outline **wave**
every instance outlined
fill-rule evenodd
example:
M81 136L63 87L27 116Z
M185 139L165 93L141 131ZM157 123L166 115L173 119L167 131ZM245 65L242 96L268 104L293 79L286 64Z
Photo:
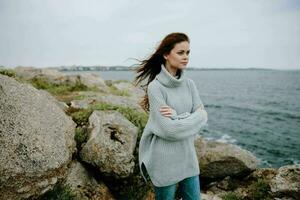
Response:
M300 116L285 112L273 111L266 111L262 113L265 114L273 116L281 116L285 118L292 119L300 119Z
M207 105L205 105L205 107L212 108L222 108L222 106L221 105L209 104Z
M230 136L231 135L226 134L222 134L222 136L218 138L214 137L205 137L205 139L211 141L215 141L223 143L230 143L232 144L237 142L238 141Z
M275 116L274 119L274 120L279 121L284 121L284 119L294 119L298 120L300 119L300 115L295 114L287 112L274 111L270 110L263 110L263 108L259 108L251 107L253 108L247 107L242 107L231 105L222 105L212 104L208 104L204 107L210 108L227 109L238 110L238 111L243 113L246 112L258 114L263 115Z
M236 143L237 141L237 140L233 138L229 135L227 134L225 134L220 137L222 138L218 138L216 141L218 142L225 143Z
M251 108L240 107L232 105L220 105L212 104L208 104L206 105L205 106L205 107L210 108L221 108L225 109L240 110L254 112L256 112L256 110Z
M296 165L300 164L300 161L294 158L289 158L283 159L285 160L279 159L277 157L278 162L275 162L271 160L261 159L260 158L260 162L259 167L273 167L278 168L282 166L289 165Z

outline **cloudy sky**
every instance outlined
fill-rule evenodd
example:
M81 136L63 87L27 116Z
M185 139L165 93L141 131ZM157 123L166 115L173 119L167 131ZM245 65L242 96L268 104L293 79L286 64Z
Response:
M134 64L131 58L144 59L153 51L163 37L171 32L183 32L188 34L191 40L191 54L189 66L203 68L224 68L228 67L239 68L255 67L260 68L287 69L300 69L300 0L185 0L154 0L150 1L142 0L91 0L87 1L71 0L0 0L0 64L7 67L24 66L30 66L43 67L69 65L117 65L128 66Z

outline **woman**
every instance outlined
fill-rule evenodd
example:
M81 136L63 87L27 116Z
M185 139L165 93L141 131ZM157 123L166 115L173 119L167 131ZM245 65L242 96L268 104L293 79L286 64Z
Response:
M148 82L142 87L145 87L146 93L141 105L149 114L149 118L142 135L139 146L139 164L142 176L147 182L146 175L147 173L154 186L155 198L165 200L174 199L178 182L179 194L185 200L195 200L200 199L199 167L194 145L195 136L199 133L201 128L207 121L207 113L204 109L195 84L191 79L186 77L184 70L188 63L190 50L188 36L183 33L171 33L164 38L157 49L148 59L141 61L140 66L137 70L138 75L135 79L136 85L148 77Z

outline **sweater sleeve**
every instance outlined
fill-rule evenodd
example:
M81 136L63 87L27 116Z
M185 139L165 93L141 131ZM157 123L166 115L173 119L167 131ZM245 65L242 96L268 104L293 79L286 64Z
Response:
M176 111L174 109L171 116L171 119L175 120L176 119L183 119L189 116L190 116L191 113L187 112L182 113L178 115Z
M200 100L200 96L197 88L193 80L191 78L190 80L190 84L192 95L193 107L191 112L193 113L194 112L200 107L203 109L204 109L204 106L201 99Z
M202 126L206 123L207 119L206 115L202 112L199 111L189 114L186 113L184 117L179 117L173 118L163 116L159 110L162 105L167 105L163 96L159 88L151 86L153 87L148 87L148 93L150 113L149 120L150 118L150 124L149 128L154 134L167 140L175 141L185 139L196 134L198 134Z

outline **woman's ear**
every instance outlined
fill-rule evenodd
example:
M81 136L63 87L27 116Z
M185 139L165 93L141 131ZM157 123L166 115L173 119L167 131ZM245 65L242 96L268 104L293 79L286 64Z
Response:
M168 54L164 54L163 56L166 61L168 57Z

